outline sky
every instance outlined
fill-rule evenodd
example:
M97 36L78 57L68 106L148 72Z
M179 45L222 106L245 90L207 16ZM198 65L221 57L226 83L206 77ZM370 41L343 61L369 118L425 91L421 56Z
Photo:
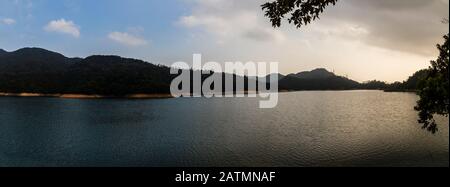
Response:
M281 28L272 28L268 19L264 17L260 5L271 0L86 0L0 0L0 48L11 51L26 47L39 47L58 52L70 57L85 57L96 54L108 54L141 59L154 63L168 65L179 61L192 62L192 54L197 53L203 54L203 61L226 62L230 61L279 62L280 73L286 74L323 68L358 81L377 80L392 82L405 80L416 71L428 67L429 61L437 58L436 44L443 41L442 36L448 33L448 25L441 22L449 16L449 0L339 0L337 5L328 7L320 19L307 26L297 29L292 25L284 23Z

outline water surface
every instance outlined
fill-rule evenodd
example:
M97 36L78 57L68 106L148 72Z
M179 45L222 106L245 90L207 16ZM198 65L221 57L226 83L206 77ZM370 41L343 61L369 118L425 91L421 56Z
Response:
M346 91L344 92L297 92L280 94L279 105L273 109L259 109L257 98L191 98L148 100L107 99L101 100L85 100L50 98L24 98L0 97L0 166L252 166L270 167L275 166L449 166L449 148L448 118L439 117L440 130L435 136L423 130L417 122L417 113L413 108L418 98L414 93L386 93L378 91Z

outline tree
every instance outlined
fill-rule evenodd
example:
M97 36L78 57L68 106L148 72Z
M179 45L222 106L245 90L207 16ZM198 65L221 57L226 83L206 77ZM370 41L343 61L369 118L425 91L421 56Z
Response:
M291 13L288 19L289 24L293 24L300 28L301 26L309 24L312 21L319 19L319 16L329 4L336 4L337 0L278 0L266 3L262 5L263 12L265 10L265 16L269 18L271 22L273 27L281 27L281 22L285 15Z
M431 61L431 67L429 67L429 73L427 77L419 83L420 92L419 90L420 99L417 104L415 108L419 113L419 123L423 124L423 128L428 130L433 133L437 133L438 128L433 116L437 114L442 115L448 117L449 113L449 45L448 41L449 37L448 33L445 37L444 35L445 43L442 45L436 45L439 50L440 54L436 61Z

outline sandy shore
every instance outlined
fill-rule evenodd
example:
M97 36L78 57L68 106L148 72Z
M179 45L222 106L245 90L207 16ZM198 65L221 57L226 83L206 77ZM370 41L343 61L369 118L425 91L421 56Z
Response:
M0 97L53 97L57 98L74 99L92 99L113 98L118 98L139 99L148 99L169 98L173 98L173 96L169 94L133 94L120 97L116 96L93 95L81 94L52 94L32 93L1 93L0 91Z
M8 93L0 92L0 97L51 97L55 98L74 99L97 99L114 98L135 99L156 99L171 98L175 98L170 94L133 94L122 96L112 96L100 95L78 94L55 94L33 93ZM238 93L239 94L243 95L250 94L248 95L255 94L259 94L259 92L255 91L244 91L246 92ZM290 91L283 90L279 92L288 92ZM229 93L230 95L234 95L235 94ZM185 95L189 95L193 96L191 94L187 94Z
M49 94L33 93L0 93L0 96L7 97L58 97L61 95L59 94Z

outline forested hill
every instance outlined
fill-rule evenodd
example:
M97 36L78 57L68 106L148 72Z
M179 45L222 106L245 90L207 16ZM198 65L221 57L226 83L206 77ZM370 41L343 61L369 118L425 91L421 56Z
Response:
M321 68L316 70L302 72L295 74L291 74L285 77L279 81L279 86L280 90L293 90L297 91L304 90L345 90L358 89L361 85L357 82L352 80L345 77L335 75L335 74L328 71L325 69Z
M70 58L58 53L39 48L24 48L10 53L0 49L0 93L32 93L55 94L88 94L114 96L123 96L131 94L164 94L169 93L171 82L176 75L170 75L170 68L166 66L156 65L140 60L127 58L123 58L118 56L103 56L97 55L84 58ZM341 90L364 89L378 89L389 90L414 89L421 77L425 76L426 72L419 72L408 80L402 83L388 84L378 81L372 81L365 83L359 83L348 78L336 75L324 69L316 69L312 71L308 71L292 74L286 76L279 74L279 90L286 90L294 91L303 90ZM239 76L232 75L237 79ZM203 81L207 76L202 77ZM221 76L227 76L225 73Z
M6 54L7 52L5 50L1 49L0 50L0 55Z
M168 67L156 65L139 60L119 57L117 56L91 56L84 59L78 58L68 58L60 54L39 48L25 48L16 51L7 53L0 55L0 92L15 93L75 93L79 94L120 95L140 93L169 93L169 87L172 79Z

